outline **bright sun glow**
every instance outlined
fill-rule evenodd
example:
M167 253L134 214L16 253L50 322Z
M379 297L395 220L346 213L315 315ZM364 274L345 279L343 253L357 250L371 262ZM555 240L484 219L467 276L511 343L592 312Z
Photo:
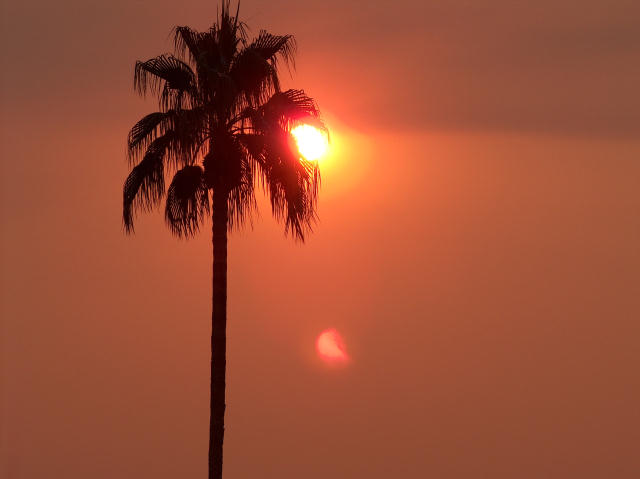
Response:
M327 153L329 145L327 135L320 130L310 125L302 124L292 129L291 132L296 141L297 146L300 153L303 157L309 161L315 161L320 159Z
M343 341L338 332L334 329L329 329L322 332L318 337L316 341L316 349L319 356L324 360L328 362L346 362L349 358Z

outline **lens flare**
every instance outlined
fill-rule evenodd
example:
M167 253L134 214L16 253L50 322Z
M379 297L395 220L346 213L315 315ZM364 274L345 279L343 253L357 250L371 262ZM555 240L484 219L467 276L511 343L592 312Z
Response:
M292 129L291 132L296 142L300 154L308 161L316 161L322 158L327 153L329 145L327 135L322 131L310 125L302 124Z
M335 329L327 329L319 335L316 341L316 350L319 356L326 362L346 362L349 358L343 341L340 335Z

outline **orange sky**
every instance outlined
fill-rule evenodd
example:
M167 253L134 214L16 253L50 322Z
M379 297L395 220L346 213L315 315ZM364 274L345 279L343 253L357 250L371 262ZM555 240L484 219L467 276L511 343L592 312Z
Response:
M452 2L261 2L245 0L240 13L252 28L297 35L299 48L295 79L285 81L317 98L334 136L334 153L324 166L318 228L303 247L285 238L265 207L253 227L231 235L229 265L229 370L225 478L360 478L636 478L640 469L640 349L640 94L640 12L635 1ZM73 0L63 4L3 2L1 17L0 216L0 476L15 479L50 476L72 478L205 477L208 425L211 246L208 228L190 242L171 238L160 213L141 218L134 237L124 237L121 222L121 187L126 174L125 139L129 127L156 104L136 98L132 90L133 63L172 49L168 34L177 23L205 29L215 18L214 1L92 2ZM315 338L329 327L340 331L351 357L346 367L326 368L315 358Z

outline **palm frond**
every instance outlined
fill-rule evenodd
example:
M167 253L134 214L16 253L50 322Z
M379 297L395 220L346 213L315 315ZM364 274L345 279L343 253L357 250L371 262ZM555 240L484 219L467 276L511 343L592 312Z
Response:
M293 126L300 123L306 123L311 124L325 131L326 127L320 117L320 111L315 101L301 90L292 89L282 92L277 92L272 95L270 99L257 109L248 109L239 117L243 122L248 118L254 131L268 132L272 129L283 129L290 131Z
M269 196L274 217L285 224L285 233L290 233L297 239L303 241L307 232L311 231L316 218L316 208L319 185L321 180L317 163L307 161L299 157L291 143L291 136L288 130L281 129L271 129L268 133L254 134L238 134L238 139L243 145L252 161L254 177Z
M295 174L280 165L272 169L267 177L268 190L273 214L278 221L283 221L285 225L285 234L290 234L298 240L304 241L306 234L312 231L317 218L316 210L317 200L317 182L309 181L310 177L305 175Z
M123 186L123 220L126 233L134 232L134 219L136 210L140 209L146 211L158 205L164 194L165 183L164 178L164 157L171 140L170 136L163 136L156 139L150 144L144 157L140 163L132 169Z
M297 49L297 45L292 35L273 35L265 30L261 30L257 38L255 38L247 48L257 52L263 58L270 61L277 62L278 58L281 58L289 68L295 67L295 54Z
M154 138L171 133L172 142L168 145L169 149L168 159L173 160L176 165L187 164L192 161L198 149L205 140L207 132L207 117L202 108L198 107L191 109L170 110L163 112L155 112L147 115L134 125L130 131L128 137L127 145L130 161L132 161L153 142Z
M138 149L146 147L145 142L153 141L161 125L167 121L172 112L154 112L147 115L137 122L131 129L128 135L127 142L127 147L131 158Z
M168 189L167 194L165 213L165 219L171 231L178 236L185 237L193 236L198 231L205 214L210 211L209 194L204 181L204 171L200 166L191 165L183 168L176 173Z
M280 83L278 77L277 61L279 57L283 58L288 66L292 65L296 46L292 36L276 36L262 30L257 38L250 44L241 50L235 57L229 73L237 90L241 106L250 107L264 103L274 93L280 91Z
M194 30L187 26L177 26L174 30L174 44L176 51L184 57L188 55L193 63L197 65L197 60L200 54L199 43L202 35L199 31Z
M238 109L257 106L268 100L274 93L280 91L280 85L276 68L272 62L262 56L257 50L250 48L246 48L238 54L231 68L229 75L231 78L236 91Z
M261 161L265 151L266 145L266 140L263 134L257 133L238 132L234 136L245 150L246 154L256 162Z
M134 73L134 88L139 94L144 96L149 91L159 95L161 109L174 108L181 108L185 99L189 100L192 106L196 90L196 77L190 66L186 63L172 55L164 54L144 62L140 61L136 62Z

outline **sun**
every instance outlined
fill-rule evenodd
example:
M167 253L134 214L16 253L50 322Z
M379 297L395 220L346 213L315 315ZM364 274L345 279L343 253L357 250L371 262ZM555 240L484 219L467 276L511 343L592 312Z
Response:
M296 142L300 154L308 161L315 161L319 160L327 153L329 145L326 133L310 125L302 124L292 129L291 132Z

